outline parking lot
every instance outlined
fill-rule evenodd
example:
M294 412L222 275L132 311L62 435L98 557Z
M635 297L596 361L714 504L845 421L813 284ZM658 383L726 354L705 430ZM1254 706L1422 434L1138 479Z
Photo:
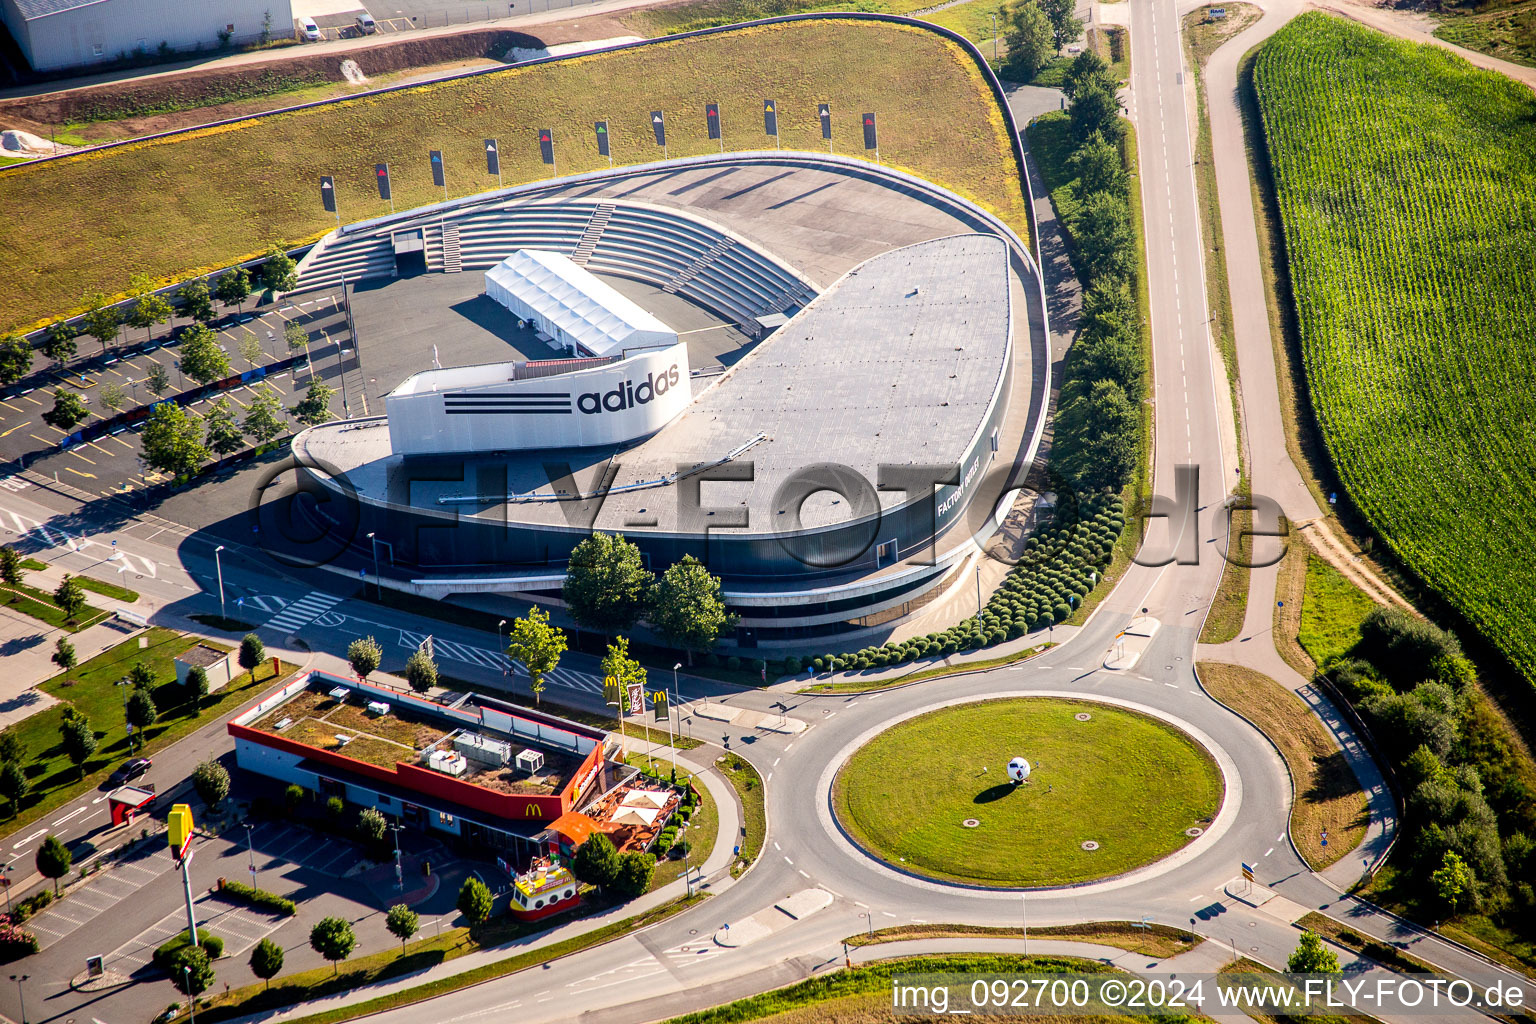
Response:
M156 845L146 848L144 853L124 860L92 882L76 890L29 920L25 926L36 935L44 949L55 944L172 869L174 865L170 852L165 847Z
M147 383L156 364L170 377L169 395L197 385L181 375L176 354L178 341L168 333L152 340L116 346L103 355L93 338L78 339L81 352L66 371L37 365L27 387L0 402L0 461L29 468L97 495L122 493L165 480L164 475L142 465L139 434L144 421L119 427L110 434L60 450L56 447L68 434L41 419L53 405L52 390L72 387L85 403L88 424L117 415L102 400L102 389L113 384L124 393L123 411L157 400ZM289 322L299 322L311 337L309 351L315 374L338 390L331 407L338 416L345 412L340 379L343 365L353 366L355 359L339 293L321 292L219 322L216 330L234 373L269 365L290 356L283 332ZM243 384L192 404L189 409L201 414L218 399L228 396L242 420L257 389L271 386L286 409L297 403L310 382L309 365L302 363L290 371L268 374L262 381ZM354 414L363 414L368 398L359 394Z

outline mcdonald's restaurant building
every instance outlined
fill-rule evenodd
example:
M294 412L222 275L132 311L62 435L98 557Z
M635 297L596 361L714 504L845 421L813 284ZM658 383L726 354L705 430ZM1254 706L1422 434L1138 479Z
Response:
M602 796L611 775L609 733L477 694L444 705L423 695L312 670L229 721L239 768L284 783L296 784L323 800L339 796L352 808L374 807L392 821L447 839L474 856L498 857L518 866L547 851L554 840L550 827L565 814L581 811Z

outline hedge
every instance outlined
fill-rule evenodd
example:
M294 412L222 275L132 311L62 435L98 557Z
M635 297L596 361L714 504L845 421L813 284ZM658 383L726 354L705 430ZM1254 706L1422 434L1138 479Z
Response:
M221 879L219 889L223 895L237 902L286 916L293 916L296 912L296 905L293 901L271 892L229 879Z

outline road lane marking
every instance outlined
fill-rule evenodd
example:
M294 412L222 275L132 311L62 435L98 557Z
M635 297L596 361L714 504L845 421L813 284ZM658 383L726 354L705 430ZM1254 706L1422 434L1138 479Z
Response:
M52 826L56 827L85 812L87 808L82 806L52 822Z
M1271 855L1274 851L1274 847L1272 847L1265 852L1264 856L1267 857Z
M47 834L47 829L42 829L25 838L13 845L13 850L18 849Z

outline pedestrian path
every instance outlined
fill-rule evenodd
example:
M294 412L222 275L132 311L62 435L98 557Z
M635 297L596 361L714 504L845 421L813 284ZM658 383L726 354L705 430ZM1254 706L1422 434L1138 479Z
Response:
M441 639L434 636L432 640L432 653L436 659L454 661L505 673L511 670L511 679L527 684L529 676L520 666L515 666L507 655L494 649ZM545 675L546 685L598 694L603 692L602 680L594 675L569 669L557 668ZM399 629L399 645L412 651L420 647L427 641L428 634Z
M43 948L50 946L114 907L123 900L173 867L169 848L160 848L150 855L122 862L106 872L97 880L71 893L28 921L26 928L36 934Z
M289 633L294 632L312 621L343 600L341 596L319 591L313 591L289 605L265 623L265 627Z

